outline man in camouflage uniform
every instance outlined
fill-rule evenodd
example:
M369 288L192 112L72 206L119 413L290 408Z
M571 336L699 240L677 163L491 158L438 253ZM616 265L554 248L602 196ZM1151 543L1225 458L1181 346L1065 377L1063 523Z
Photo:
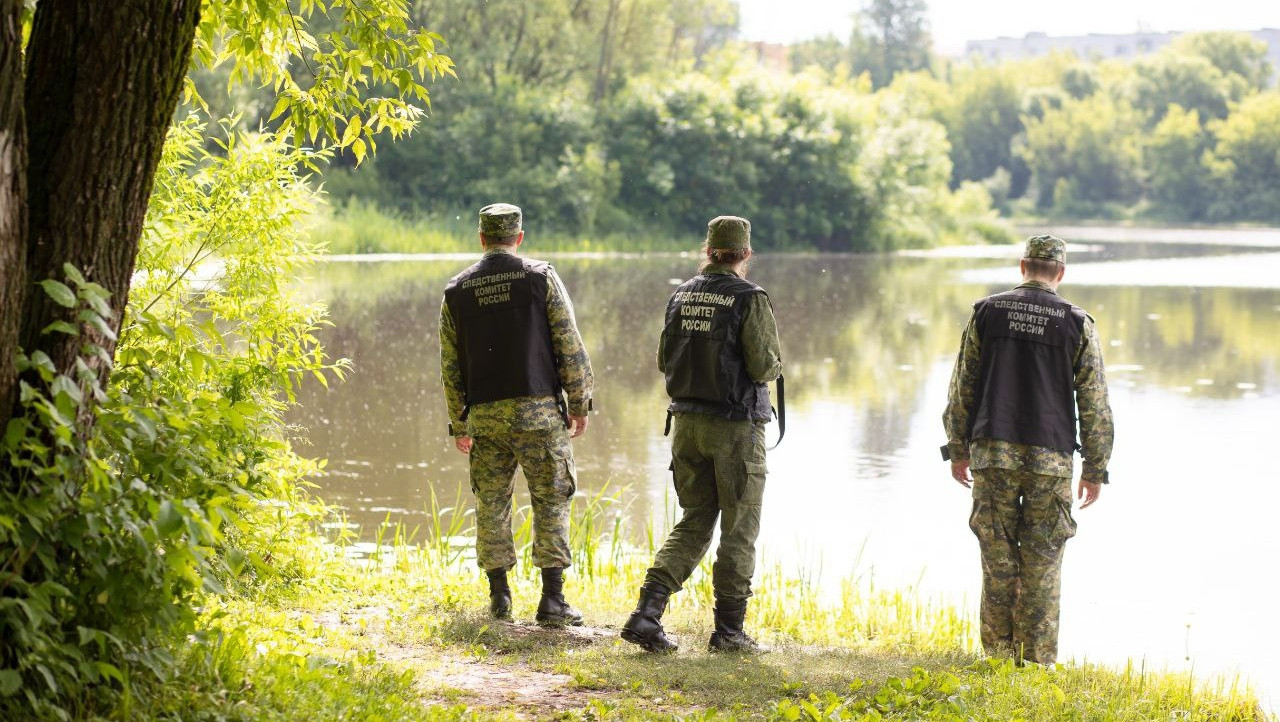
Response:
M979 300L964 331L943 418L948 440L944 455L950 458L953 479L972 490L973 502L970 525L978 539L982 558L981 640L986 654L1045 664L1056 662L1061 562L1066 540L1075 535L1071 493L1074 449L1080 448L1083 468L1078 490L1083 509L1097 501L1101 485L1108 482L1107 467L1113 444L1113 427L1099 342L1093 318L1056 294L1065 269L1065 242L1043 234L1029 238L1020 265L1024 283L1012 290ZM1076 444L1076 410L1081 444Z
M764 431L771 412L767 383L782 375L781 353L775 319L765 291L744 278L751 253L749 221L733 216L720 216L709 222L704 248L706 257L699 274L679 287L669 301L657 357L658 367L665 375L674 427L671 468L682 516L657 554L640 591L639 604L623 627L621 638L652 652L672 652L678 646L666 636L660 622L670 594L681 588L708 550L718 520L721 534L713 569L715 630L708 645L712 652L757 652L760 647L742 630L755 562L755 552L766 473Z
M469 455L471 487L476 496L477 564L488 573L491 612L496 619L512 618L507 572L517 563L511 528L513 477L518 464L529 483L534 519L533 563L542 570L543 591L535 619L544 626L581 625L582 617L562 597L563 570L571 565L568 509L577 484L570 439L581 435L587 428L593 385L590 362L577 329L570 297L551 265L517 256L523 237L521 209L511 204L492 204L479 211L479 231L484 258L449 281L440 312L441 375L450 418L450 432L459 451Z

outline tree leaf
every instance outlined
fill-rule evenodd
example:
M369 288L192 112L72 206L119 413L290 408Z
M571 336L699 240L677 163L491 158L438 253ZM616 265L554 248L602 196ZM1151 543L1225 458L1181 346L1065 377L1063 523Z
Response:
M83 285L85 282L85 278L75 266L70 263L64 263L63 266L64 273L75 285Z
M73 325L65 321L58 320L51 323L42 330L42 335L55 331L73 336L79 336L79 330Z
M7 697L12 695L20 689L22 685L22 679L20 674L17 670L11 669L0 670L0 697Z
M76 295L69 287L58 281L51 279L47 279L39 283L46 293L55 303L66 308L74 308L76 305Z
M172 501L167 499L161 503L156 520L157 529L162 536L168 537L174 535L181 528L183 519L181 514Z

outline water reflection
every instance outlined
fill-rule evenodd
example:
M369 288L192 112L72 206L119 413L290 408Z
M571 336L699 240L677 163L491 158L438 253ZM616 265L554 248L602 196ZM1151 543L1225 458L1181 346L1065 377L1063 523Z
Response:
M1145 656L1158 665L1183 665L1189 652L1199 671L1239 668L1257 680L1280 679L1280 662L1263 657L1280 646L1280 630L1268 622L1274 582L1257 564L1280 557L1280 527L1272 519L1280 499L1271 453L1280 412L1280 254L1207 246L1192 258L1186 246L1123 244L1075 249L1063 294L1094 313L1104 344L1118 429L1113 479L1097 506L1078 513L1081 529L1064 566L1063 655L1114 661ZM1012 257L966 257L944 254L858 257L763 256L751 276L769 289L780 324L788 385L789 429L785 443L771 455L761 542L766 558L818 570L830 581L854 573L893 585L915 584L965 603L978 598L978 552L966 524L969 501L937 456L948 375L971 301L1017 282ZM465 260L322 264L308 290L329 303L335 325L326 339L331 354L351 358L355 371L345 385L304 387L294 419L331 469L319 482L324 497L347 507L351 519L369 528L387 517L416 525L433 487L443 504L468 504L465 460L445 438L446 414L438 380L436 321L443 284ZM666 402L653 357L663 308L673 283L693 272L693 258L674 256L555 260L572 296L598 379L597 409L588 434L575 444L582 490L625 487L631 531L668 519L669 449L661 434ZM1256 288L1214 279L1271 277ZM1171 262L1200 273L1170 272Z

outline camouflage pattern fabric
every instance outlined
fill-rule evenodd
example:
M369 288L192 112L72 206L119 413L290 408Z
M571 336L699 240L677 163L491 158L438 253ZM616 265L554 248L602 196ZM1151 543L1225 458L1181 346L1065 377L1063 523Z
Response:
M508 238L516 235L520 232L522 224L522 212L520 208L511 204L503 203L497 203L486 206L480 210L478 228L480 233L490 238Z
M1070 477L1073 473L1073 454L1046 448L992 439L974 439L971 444L967 438L978 380L981 340L971 317L964 331L960 350L950 383L947 405L943 417L951 459L969 459L971 469L997 468L1026 470L1045 475ZM1112 452L1114 431L1101 350L1094 321L1086 316L1076 357L1073 384L1076 394L1082 461L1082 479L1091 482L1102 482ZM1037 281L1029 281L1019 286L1053 292L1048 285Z
M981 604L981 638L986 653L1048 664L1056 661L1061 562L1066 540L1075 535L1076 525L1071 516L1073 455L1048 448L993 439L967 439L979 372L981 341L972 317L963 334L961 347L952 376L943 421L948 437L948 449L953 460L969 460L974 480L970 526L979 540L983 572L983 592ZM1074 385L1081 445L1082 481L1103 482L1112 449L1114 432L1099 341L1092 317L1086 317L1074 363ZM1030 280L1018 286L1054 292L1048 284Z
M573 456L563 417L554 396L526 396L473 405L465 422L462 418L465 394L458 355L457 334L447 303L442 302L439 321L442 383L454 435L474 438L470 458L471 486L477 498L477 564L484 569L510 568L516 561L511 535L510 515L516 465L523 469L532 494L535 531L533 563L540 568L569 568L568 523L569 500L576 484ZM568 414L584 417L590 409L594 380L589 358L577 328L571 299L553 268L548 273L547 314L560 381L567 398ZM491 247L485 253L513 253L511 248Z
M1059 617L1060 571L1065 542L1076 533L1076 524L1071 515L1071 479L1019 470L992 468L975 471L970 526L978 539L982 557L983 585L980 609L981 639L985 653L992 656L1009 656L1042 664L1056 662Z
M1066 260L1066 245L1064 241L1052 235L1038 235L1027 238L1023 258L1041 258L1065 264Z
M564 421L553 396L520 397L473 405L469 411L467 421L462 421L465 393L458 353L456 329L446 302L442 302L439 321L442 383L454 436L497 436L512 430L544 430L564 426ZM558 275L551 269L548 275L547 314L560 381L567 398L568 413L581 417L587 414L592 396L594 381L590 360L578 331L572 303ZM486 255L494 253L512 253L511 248L495 247L486 250Z
M476 497L477 565L487 571L512 568L517 560L511 529L512 497L514 490L514 475L517 465L523 470L529 486L534 520L532 562L538 568L569 568L572 563L568 539L571 501L576 489L576 473L568 432L562 426L549 430L515 431L500 435L475 437L469 460L471 485Z
M674 592L680 589L708 551L718 521L720 528L720 539L712 569L713 588L717 599L745 599L751 596L751 580L755 567L755 544L759 530L762 499L766 478L764 424L748 420L733 421L709 415L689 413L675 416L673 429L672 466L674 484L682 515L662 546L646 576L646 582L660 584Z

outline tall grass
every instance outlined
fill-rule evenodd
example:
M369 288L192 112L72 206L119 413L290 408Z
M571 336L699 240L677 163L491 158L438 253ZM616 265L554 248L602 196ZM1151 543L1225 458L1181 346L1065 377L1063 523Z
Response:
M538 632L530 623L539 592L539 576L529 561L533 530L529 508L517 509L514 530L521 561L512 577L517 624L495 624L486 617L487 587L472 554L474 516L470 509L443 506L431 495L428 522L415 530L384 522L373 545L361 545L347 532L280 550L280 564L308 571L304 577L265 577L241 595L210 597L203 630L182 653L180 677L158 698L139 700L133 719L327 719L350 718L400 720L508 719L516 716L565 719L988 720L1265 720L1256 698L1238 679L1205 680L1132 666L1116 669L1085 663L1045 668L979 658L970 616L912 591L880 589L856 580L844 580L838 600L824 602L812 577L776 565L762 571L749 609L748 628L774 651L759 658L724 657L699 651L710 628L711 570L704 564L672 603L663 622L683 643L679 655L659 657L638 652L609 632L589 631L596 643L559 632ZM573 499L571 544L574 564L565 592L591 627L618 627L631 609L663 527L624 529L620 491ZM569 679L563 695L583 692L580 709L471 707L469 692L435 679L442 661L557 673Z

